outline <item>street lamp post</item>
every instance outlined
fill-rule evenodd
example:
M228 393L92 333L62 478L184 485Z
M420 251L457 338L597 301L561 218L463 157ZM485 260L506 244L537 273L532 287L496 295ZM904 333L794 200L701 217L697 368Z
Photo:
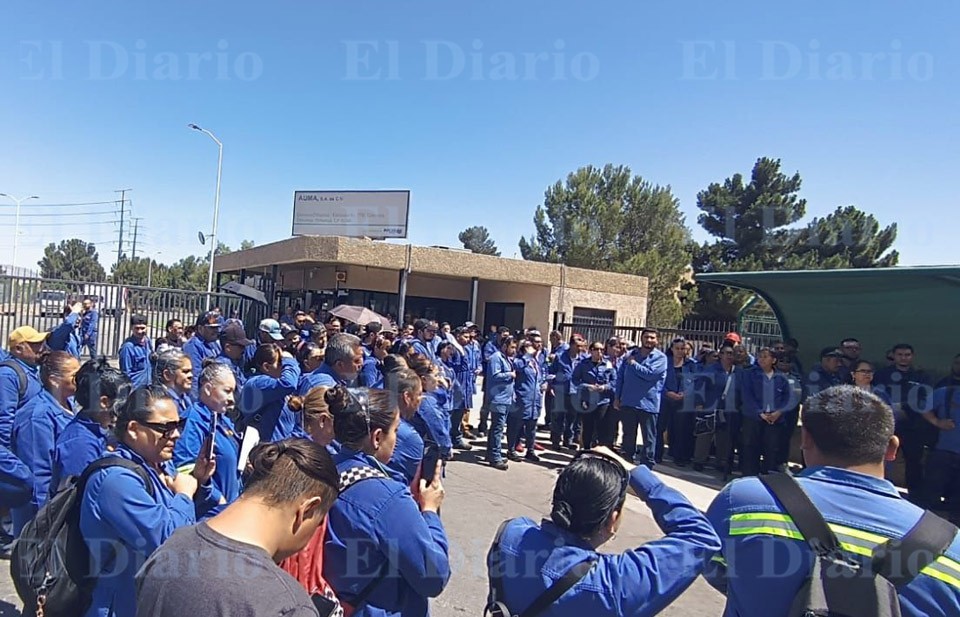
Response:
M33 199L39 199L39 196L31 196L23 198L17 198L5 193L0 193L0 196L9 198L16 203L16 215L12 262L13 274L16 275L17 258L19 238L19 233L21 209L21 202Z
M194 124L188 124L189 128L206 134L218 145L218 161L215 202L209 259L209 263L207 289L207 310L211 309L211 295L213 283L214 262L215 252L217 245L217 238L216 240L219 212L220 196L222 161L222 157L223 147L222 143L213 133Z

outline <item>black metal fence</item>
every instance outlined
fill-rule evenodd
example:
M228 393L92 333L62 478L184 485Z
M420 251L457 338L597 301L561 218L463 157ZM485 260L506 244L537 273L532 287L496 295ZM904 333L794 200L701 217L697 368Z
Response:
M129 316L136 314L145 316L149 325L148 334L153 338L164 335L167 320L176 319L188 326L195 323L199 315L209 307L219 307L224 317L236 317L242 319L248 332L252 332L268 307L231 294L211 293L199 292L148 287L0 275L0 336L4 347L11 331L20 326L29 325L41 332L50 332L62 324L65 306L88 298L94 300L99 314L99 325L97 333L97 353L116 358L119 347L129 333Z
M696 352L706 342L717 349L728 332L737 332L741 335L744 345L750 353L755 353L760 347L769 346L782 339L779 325L774 318L773 322L763 319L763 323L745 319L743 323L703 320L686 320L677 327L658 327L661 345L666 347L673 338L682 337L691 342ZM559 324L558 329L567 341L573 333L579 333L589 341L604 341L613 336L627 339L639 344L643 325L614 324L612 320L601 318L576 317L572 321Z

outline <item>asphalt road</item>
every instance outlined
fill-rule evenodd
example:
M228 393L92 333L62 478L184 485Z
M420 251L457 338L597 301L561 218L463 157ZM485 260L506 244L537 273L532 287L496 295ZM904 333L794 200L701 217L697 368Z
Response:
M558 470L571 459L569 453L541 452L543 463L512 463L507 472L495 470L480 462L480 443L473 451L461 453L447 467L445 485L447 496L442 508L442 518L448 534L453 575L442 597L432 601L431 613L435 617L457 617L482 614L487 592L485 557L497 528L504 519L523 516L538 520L549 514L552 491ZM648 509L637 498L630 496L626 505L627 513L616 538L600 550L604 552L620 552L662 536ZM678 617L703 617L721 615L724 599L700 578L672 605L660 614ZM706 509L720 485L718 478L690 470L664 467L660 474L666 483L681 491L699 508ZM0 574L0 617L19 614L20 604L9 577L9 570L4 565Z

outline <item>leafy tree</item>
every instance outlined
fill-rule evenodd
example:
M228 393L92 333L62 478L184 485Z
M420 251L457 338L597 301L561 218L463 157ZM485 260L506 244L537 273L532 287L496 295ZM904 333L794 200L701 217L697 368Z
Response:
M874 216L866 213L853 206L837 207L834 212L822 218L815 218L804 228L792 234L787 243L788 255L784 262L785 269L820 269L890 267L897 265L900 253L891 249L897 237L897 227L895 223L882 229Z
M103 282L106 278L106 274L99 260L95 244L75 238L61 241L59 245L51 242L44 250L44 254L39 263L42 278L64 279L85 282Z
M497 256L501 256L494 242L490 237L488 229L483 226L473 226L461 231L458 237L464 248L469 250L474 253L479 254Z
M520 249L524 259L565 264L569 266L641 275L649 278L649 305L647 322L662 326L673 326L680 322L694 299L692 286L684 282L691 261L689 232L670 188L654 185L633 174L628 167L608 165L601 169L589 165L568 175L566 182L559 181L546 190L543 204L537 207L534 218L536 233L531 239L520 238Z
M242 240L240 246L240 250L247 250L251 249L255 247L255 242L251 240Z

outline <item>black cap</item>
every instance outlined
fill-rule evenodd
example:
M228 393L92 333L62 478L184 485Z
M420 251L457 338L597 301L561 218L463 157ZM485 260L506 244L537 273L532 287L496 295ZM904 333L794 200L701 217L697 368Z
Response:
M826 347L821 350L820 357L822 359L828 357L843 358L843 354L835 347Z
M231 344L243 346L245 347L251 344L252 341L246 338L246 334L241 324L235 323L229 323L222 328L220 335L220 340L222 344Z

